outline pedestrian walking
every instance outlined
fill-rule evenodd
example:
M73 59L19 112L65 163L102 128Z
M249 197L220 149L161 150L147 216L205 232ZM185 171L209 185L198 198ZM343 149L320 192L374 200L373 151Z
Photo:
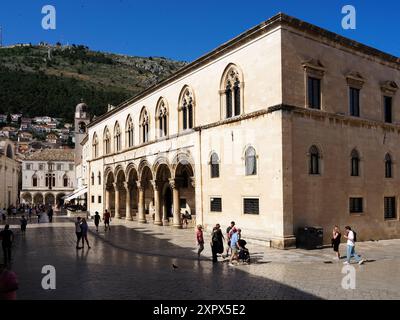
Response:
M198 225L197 228L196 236L197 244L199 248L197 254L199 259L200 257L201 252L204 250L204 243L203 230L202 225Z
M87 235L88 233L88 227L89 229L87 222L85 218L82 218L80 228L81 226L82 240L82 248L84 248L85 240L88 247L88 249L92 248L90 247Z
M4 207L1 214L2 218L2 220L5 225L7 217L6 214L6 210Z
M76 246L76 250L81 249L83 248L79 246L80 241L82 237L81 222L81 217L77 217L77 221L75 223L75 231L77 239Z
M16 218L17 213L17 209L14 205L12 208L12 213L14 218Z
M27 224L28 222L24 215L23 214L20 220L21 233L24 235L26 230Z
M96 231L98 232L99 223L101 219L101 218L99 214L100 213L96 211L95 214L94 218L94 222L96 227Z
M350 226L346 226L345 229L345 234L344 236L347 240L347 254L346 258L347 258L344 264L350 264L351 260L351 257L354 257L356 261L360 265L364 263L364 261L355 251L355 246L356 238L355 233L351 228Z
M220 225L216 224L212 231L211 238L211 244L213 263L214 263L218 262L217 258L217 254L222 254L224 251L223 244L223 240L224 238L220 229Z
M227 227L226 232L227 245L226 256L227 257L229 256L230 244L230 239L232 227L233 229L235 225L235 222L233 221L231 221L230 225Z
M39 224L40 223L41 215L41 210L39 207L37 210L37 223Z
M2 245L4 260L4 264L7 265L11 260L11 254L12 244L14 240L14 235L12 231L10 229L8 224L6 224L3 231L0 232L0 238L2 241Z
M33 209L30 207L29 206L28 212L29 222L31 222L32 212L33 214Z
M239 248L238 246L238 242L240 235L240 234L236 228L234 226L231 231L230 245L231 247L231 255L229 263L230 266L234 266L233 261L238 259L238 252Z
M16 274L12 271L8 269L6 265L0 265L0 300L16 300L16 291L18 288L18 283Z
M333 258L339 260L340 260L340 256L339 247L341 240L341 234L338 226L336 226L333 228L332 235L332 241L331 239L333 249L336 254L337 255Z
M110 228L111 216L107 209L106 209L103 215L103 219L105 228L105 231L107 231L107 227L110 232Z
M51 209L49 209L47 214L48 214L49 223L52 223L53 215L54 213L52 207L49 208Z

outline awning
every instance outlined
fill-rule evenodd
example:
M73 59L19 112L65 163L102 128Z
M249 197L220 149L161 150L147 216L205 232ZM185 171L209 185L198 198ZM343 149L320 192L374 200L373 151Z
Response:
M87 193L87 187L83 187L81 188L76 190L70 194L63 197L62 199L66 201L71 201L69 200L75 199L84 194Z

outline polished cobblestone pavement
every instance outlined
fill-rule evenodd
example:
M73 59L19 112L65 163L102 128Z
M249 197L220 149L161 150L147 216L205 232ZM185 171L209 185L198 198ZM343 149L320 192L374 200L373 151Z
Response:
M368 262L361 266L355 264L356 276L356 289L343 289L341 285L343 263L332 259L333 253L330 248L310 251L297 249L284 251L248 244L253 260L253 264L230 267L226 261L213 265L211 261L211 251L208 244L209 235L205 234L206 244L201 261L197 259L194 233L193 229L181 230L138 223L113 220L111 232L104 232L103 227L98 234L91 222L89 239L92 249L75 250L74 222L65 217L56 217L53 223L29 224L26 236L21 236L17 225L11 225L17 234L13 252L13 269L17 274L19 281L18 299L217 299L400 299L400 240L393 240L358 243L357 250ZM44 265L53 265L56 269L56 290L43 290L41 286L42 277L41 270ZM346 248L342 245L342 255ZM179 267L174 269L173 264Z

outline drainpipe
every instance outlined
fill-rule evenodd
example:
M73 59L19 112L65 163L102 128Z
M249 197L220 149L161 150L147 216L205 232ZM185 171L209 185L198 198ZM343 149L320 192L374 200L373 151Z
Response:
M203 192L203 182L202 163L202 154L201 150L202 150L201 128L199 128L199 149L200 167L200 186L201 204L201 208L202 208L201 213L202 223L204 227L204 213Z

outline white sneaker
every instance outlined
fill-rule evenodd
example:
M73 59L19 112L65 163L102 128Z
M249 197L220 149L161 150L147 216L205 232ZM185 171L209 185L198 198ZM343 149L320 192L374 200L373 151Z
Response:
M351 264L347 261L343 262L344 265L348 265Z
M364 261L363 259L359 261L358 264L361 265L365 262Z
M234 267L235 265L233 263L229 263L229 267L230 266Z

